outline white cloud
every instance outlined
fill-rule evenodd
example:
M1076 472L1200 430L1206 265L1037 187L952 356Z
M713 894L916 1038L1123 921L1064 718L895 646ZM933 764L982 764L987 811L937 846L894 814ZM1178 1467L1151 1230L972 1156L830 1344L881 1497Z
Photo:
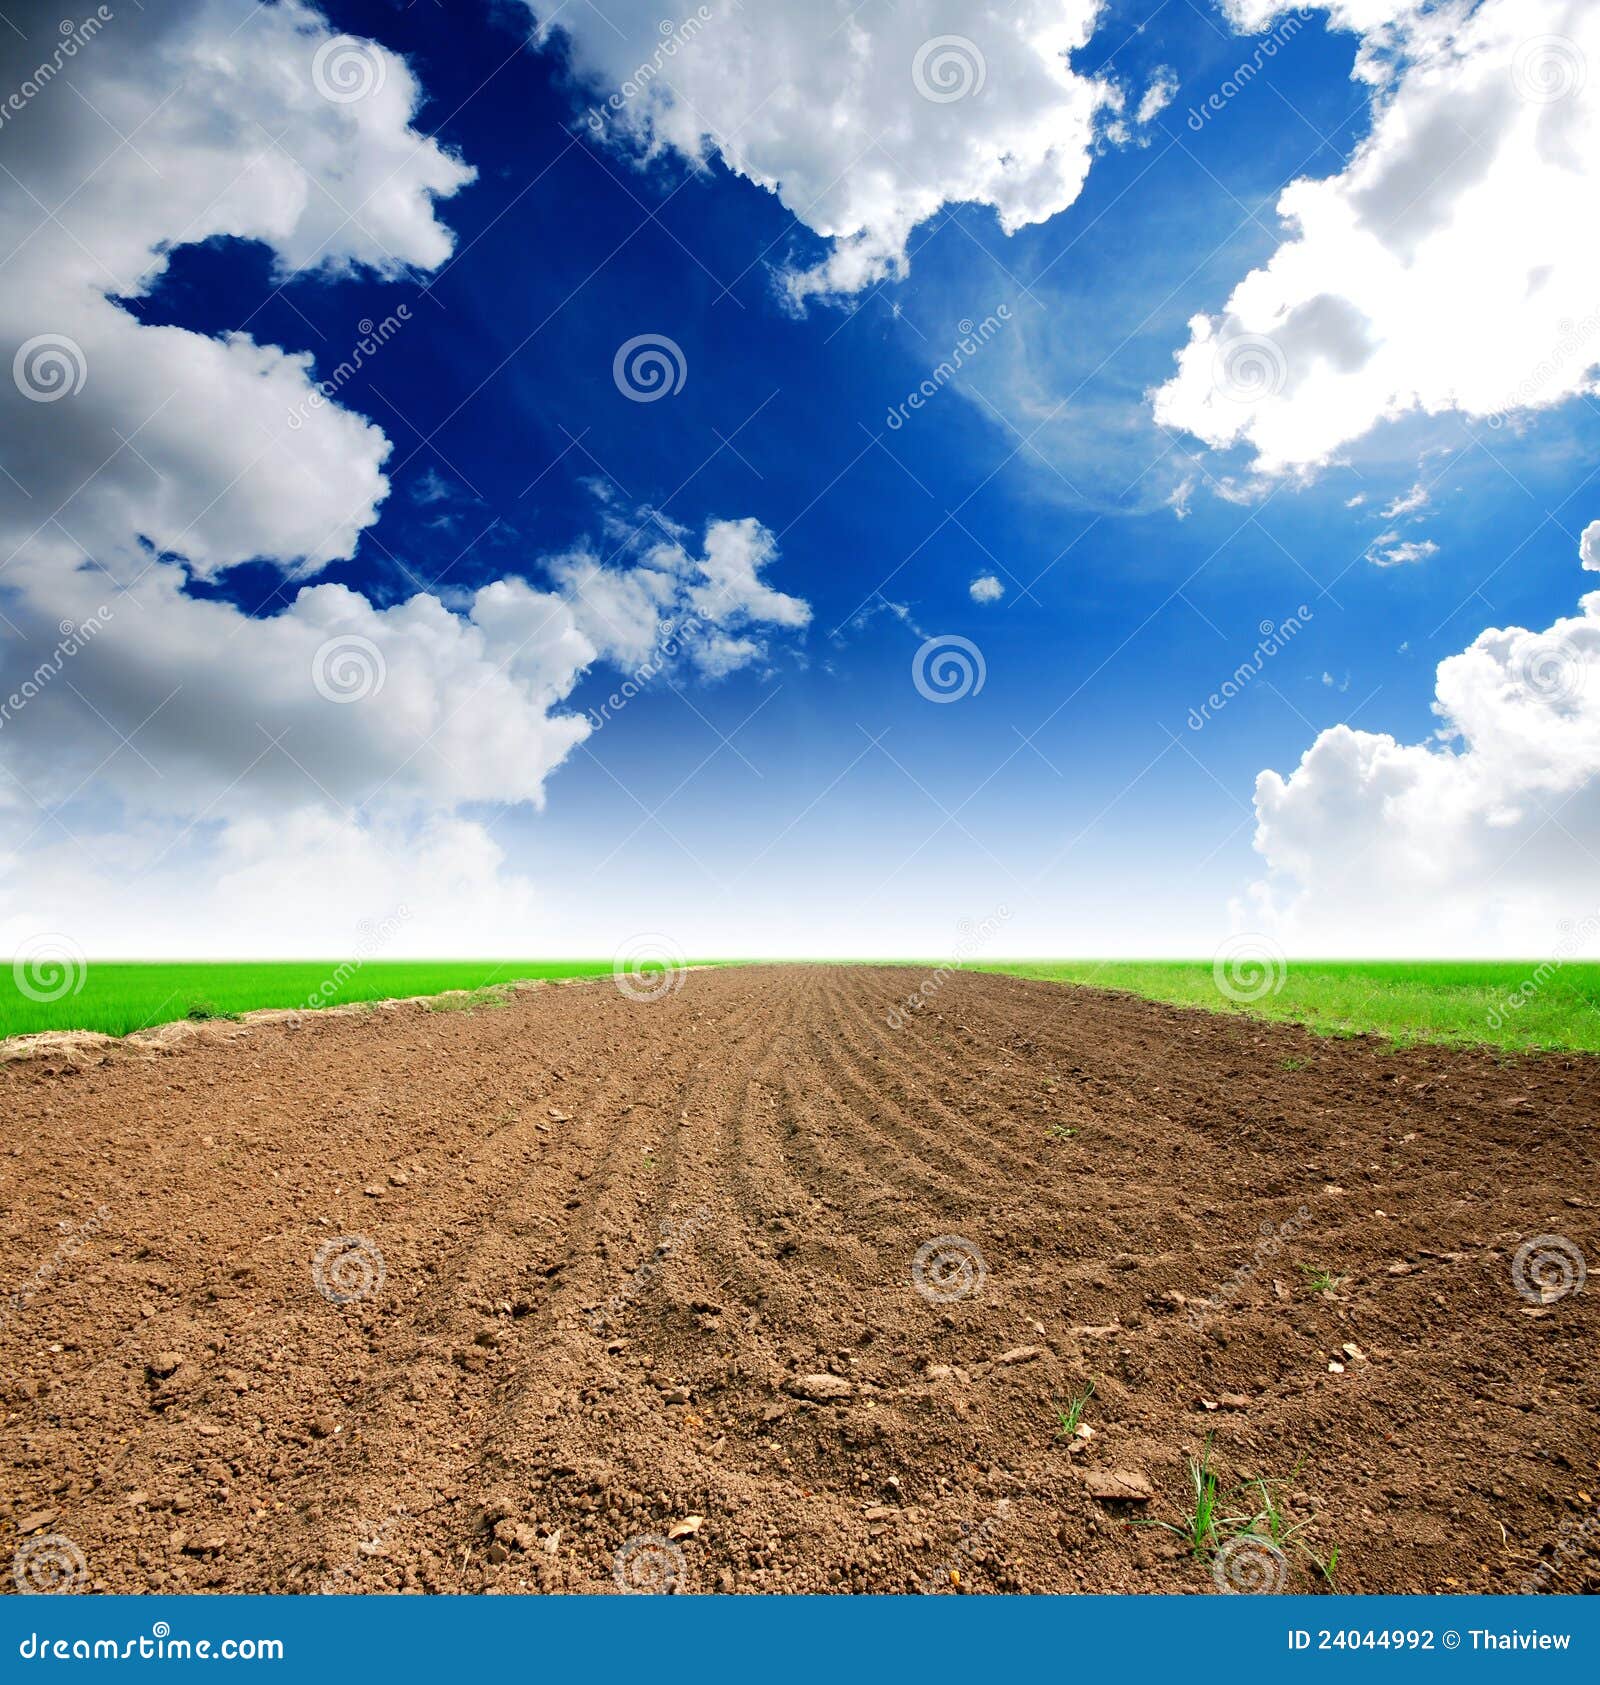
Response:
M1006 233L1050 218L1076 200L1089 166L1096 113L1121 102L1108 85L1073 72L1068 56L1088 42L1101 0L1029 0L976 10L944 0L901 0L896 6L861 6L838 0L758 7L727 0L707 0L674 32L665 34L656 0L608 0L603 9L529 2L532 13L570 36L577 67L594 84L590 123L649 156L670 151L697 162L716 155L736 173L773 192L799 221L831 245L822 262L786 269L781 280L790 301L854 293L884 277L903 274L910 231L950 203L992 205Z
M997 602L1004 596L1005 588L1001 581L994 575L983 575L972 580L969 586L969 594L974 602L985 604Z
M440 502L447 501L457 494L457 488L434 469L430 467L413 480L410 488L412 500L420 506L426 507Z
M1582 533L1580 543L1580 564L1587 570L1600 572L1600 519L1589 524Z
M812 612L806 602L766 586L758 574L776 555L776 540L758 521L748 518L737 521L715 521L707 529L704 556L690 563L703 582L690 586L690 600L702 616L719 625L742 620L752 620L797 629L807 626Z
M100 848L101 837L69 838L53 827L54 845L26 857L27 897L9 906L0 898L0 952L9 951L42 932L68 933L97 959L175 955L198 958L302 958L366 953L373 960L463 954L528 958L549 952L543 936L556 910L547 894L513 868L482 822L439 813L411 822L341 816L320 805L286 805L267 815L237 818L193 830L178 821L142 821L117 832L113 849Z
M1257 846L1272 875L1253 887L1251 909L1299 952L1479 952L1545 954L1557 947L1563 927L1592 916L1600 903L1600 856L1592 841L1600 832L1600 591L1582 597L1578 612L1541 631L1493 627L1438 667L1435 709L1442 723L1434 742L1407 744L1390 735L1337 726L1320 734L1288 778L1267 770L1256 780Z
M618 666L639 663L676 632L687 644L687 657L710 676L720 676L766 657L766 644L759 639L730 637L730 629L761 625L800 630L810 623L810 605L767 585L759 573L777 557L775 536L758 521L715 519L707 523L699 556L691 553L688 530L649 509L626 519L614 511L604 525L613 555L602 560L588 544L550 560L548 568L564 589L579 624L601 653ZM627 558L624 566L613 565L618 555Z
M1367 554L1367 559L1379 568L1385 568L1420 563L1438 553L1438 545L1430 540L1400 542L1396 533L1386 533L1378 538Z
M149 327L107 295L138 300L161 278L173 246L227 234L268 244L283 274L314 267L336 274L360 266L393 275L443 262L452 246L432 203L466 185L473 172L408 126L420 93L404 61L369 43L364 63L382 68L382 85L370 98L339 104L317 90L312 57L325 32L296 0L267 8L215 0L202 5L121 12L7 126L7 167L22 185L0 204L0 241L10 256L0 280L0 323L9 362L27 342L39 347L0 388L0 428L11 478L0 482L0 558L41 527L125 574L145 565L130 547L136 535L205 576L255 557L320 565L349 556L388 488L382 470L390 449L380 430L309 389L310 357L257 344L242 332L217 339L171 327ZM83 383L72 395L41 403L23 388L48 380L52 357ZM7 87L47 45L0 34ZM120 147L85 104L135 141Z
M363 901L334 887L470 883L478 906L499 869L495 844L463 804L542 802L546 780L591 727L560 708L589 664L623 655L628 642L556 569L554 590L509 577L460 598L458 614L427 593L382 608L343 585L308 583L324 565L350 556L388 491L389 439L319 388L352 347L314 359L250 340L142 324L136 310L180 244L224 235L263 241L282 275L364 269L397 281L444 262L453 245L434 204L471 181L472 171L410 126L422 93L405 62L379 46L336 36L299 0L196 0L195 4L121 12L7 125L7 167L25 188L0 199L0 341L18 379L0 381L0 614L0 935L17 940L50 916L85 940L182 953L196 930L230 932L247 951L293 939L315 949L324 918ZM656 606L683 611L696 591L725 587L698 665L719 674L763 657L761 640L730 638L728 625L804 626L809 610L758 577L776 553L771 535L755 521L712 522L704 558L683 557ZM287 582L253 614L188 588L249 560L276 564ZM57 41L55 20L28 42L0 30L0 76L12 87ZM397 285L392 336L362 355L403 357L406 289ZM98 628L61 659L62 626ZM136 143L124 145L82 114L91 106ZM528 887L506 879L507 906L531 906ZM465 924L444 946L473 945Z
M1415 15L1423 0L1327 0L1319 9L1327 12L1329 27L1364 33ZM1259 32L1285 13L1298 9L1298 0L1220 0L1222 10L1235 29L1247 33Z
M1179 80L1175 72L1170 67L1160 66L1155 71L1139 103L1136 114L1136 122L1141 125L1149 123L1170 104L1179 86Z
M1196 316L1175 376L1154 395L1157 418L1218 446L1248 445L1262 472L1309 471L1327 463L1341 447L1383 422L1417 411L1485 416L1544 407L1593 388L1600 338L1592 278L1600 267L1600 227L1592 213L1600 183L1600 9L1582 0L1491 0L1436 9L1350 0L1334 10L1340 25L1368 30L1359 70L1376 84L1373 132L1341 174L1291 183L1278 202L1292 236L1236 287L1219 316ZM1239 20L1257 25L1285 8L1243 0L1231 9Z
M1430 497L1428 488L1421 482L1416 482L1410 491L1396 498L1380 512L1383 519L1394 519L1418 512L1429 505Z

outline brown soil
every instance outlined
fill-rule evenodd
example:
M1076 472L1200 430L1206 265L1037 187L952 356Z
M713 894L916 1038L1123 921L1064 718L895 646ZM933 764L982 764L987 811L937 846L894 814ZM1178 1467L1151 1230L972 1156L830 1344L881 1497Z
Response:
M1212 1591L1212 1573L1139 1516L1179 1518L1186 1460L1211 1435L1224 1490L1264 1475L1348 1591L1503 1591L1600 1589L1600 1281L1547 1304L1520 1295L1511 1268L1524 1240L1555 1233L1599 1264L1593 1061L1410 1051L1004 977L956 974L897 1032L885 1017L920 979L908 970L800 966L695 971L665 1000L631 1001L608 981L522 991L501 1008L439 1013L419 1004L319 1020L213 1025L161 1046L64 1048L0 1067L0 1285L21 1298L0 1304L4 1545L59 1534L82 1551L90 1586L109 1591L611 1591L620 1550L625 1581L695 1591ZM315 1285L318 1249L355 1235L382 1254L382 1285L341 1305ZM347 1240L321 1267L335 1298L372 1282ZM1093 1382L1086 1441L1058 1438L1058 1409ZM1306 1553L1289 1550L1291 1590L1317 1584ZM1344 1278L1319 1294L1299 1265Z

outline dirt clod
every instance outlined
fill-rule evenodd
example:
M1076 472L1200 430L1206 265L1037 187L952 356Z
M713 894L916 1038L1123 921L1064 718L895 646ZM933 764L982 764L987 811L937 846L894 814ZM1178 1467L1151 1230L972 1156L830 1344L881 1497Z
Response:
M1091 1497L1104 1502L1146 1502L1154 1496L1154 1490L1148 1477L1142 1471L1123 1469L1108 1470L1090 1470L1085 1473L1084 1484Z
M794 1377L785 1384L785 1390L797 1397L817 1402L839 1401L851 1397L855 1390L852 1384L840 1377L825 1373L815 1373Z

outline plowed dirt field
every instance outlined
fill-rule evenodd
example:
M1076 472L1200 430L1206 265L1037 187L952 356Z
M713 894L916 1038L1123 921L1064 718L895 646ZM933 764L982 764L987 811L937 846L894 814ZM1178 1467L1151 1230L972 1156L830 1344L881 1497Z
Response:
M1599 1250L1595 1061L1410 1050L992 975L953 974L899 1030L888 1019L921 976L894 968L775 966L693 971L662 999L631 999L608 980L524 990L499 1009L441 1012L416 1003L314 1019L204 1025L158 1044L74 1045L0 1065L0 1342L4 1539L21 1572L110 1591L1213 1591L1230 1579L1312 1591L1333 1548L1343 1591L1600 1590L1600 1282L1574 1287ZM1208 1441L1230 1512L1260 1507L1242 1486L1262 1478L1297 1532L1281 1556L1252 1547L1217 1572L1148 1520L1179 1521L1187 1505L1185 1459ZM1078 1437L1059 1417L1093 1383Z

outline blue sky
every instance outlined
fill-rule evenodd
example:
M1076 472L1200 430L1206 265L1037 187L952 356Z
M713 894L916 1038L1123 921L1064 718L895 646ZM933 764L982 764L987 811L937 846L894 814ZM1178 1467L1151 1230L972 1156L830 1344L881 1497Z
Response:
M292 268L269 239L180 240L142 297L118 294L139 324L309 353L324 380L371 324L407 314L334 399L388 436L387 487L346 556L298 565L279 555L206 567L139 531L145 556L183 568L182 594L271 621L308 581L346 587L381 613L426 591L458 615L507 576L551 588L550 559L576 550L624 567L671 530L696 554L711 521L754 521L772 538L761 581L811 609L807 624L743 622L756 650L723 675L677 661L549 768L539 802L458 792L432 805L500 855L478 887L515 879L503 920L461 920L465 948L594 953L646 931L689 953L941 953L1002 906L998 953L1209 953L1241 928L1286 947L1440 949L1541 951L1586 910L1588 763L1504 796L1474 789L1473 844L1526 823L1528 845L1429 886L1438 903L1395 925L1418 895L1415 861L1460 847L1410 814L1366 867L1331 886L1344 835L1391 822L1382 772L1291 789L1278 857L1258 851L1257 775L1290 772L1340 725L1394 742L1419 811L1442 805L1438 668L1492 628L1555 629L1578 610L1580 534L1594 517L1595 408L1567 370L1504 419L1475 400L1410 403L1298 461L1270 463L1266 431L1220 443L1182 393L1157 414L1197 316L1221 321L1236 287L1292 234L1275 207L1291 180L1338 181L1431 65L1420 41L1403 42L1387 85L1351 77L1374 40L1312 15L1285 37L1237 27L1249 6L1115 4L1104 9L1072 69L1122 89L1121 134L1101 111L1076 200L1007 234L990 204L944 201L877 280L796 300L785 278L826 261L833 243L708 144L698 165L668 144L589 132L581 115L610 90L588 14L533 34L525 7L326 4L326 27L406 60L423 96L411 127L476 174L431 206L453 245L443 262ZM5 905L14 941L42 917L89 951L271 947L267 923L190 925L159 888L180 861L209 880L275 884L243 842L273 807L139 811L165 767L136 742L67 791L44 792L27 758L12 764L32 806L19 861L53 838L35 912ZM423 803L385 814L390 769L376 760L333 793L307 772L306 802L406 853L431 821ZM143 837L153 898L135 918L65 874L63 830L99 859ZM926 641L954 636L974 646L984 683L956 702L931 703L912 680ZM672 342L682 390L638 403L612 377L618 347L642 334ZM287 921L292 948L347 946L346 913L381 920L390 886L373 903ZM582 717L618 688L629 661L585 664L552 711ZM901 426L886 420L978 322L994 330ZM84 682L99 723L132 738L143 698ZM1268 38L1271 62L1200 123L1190 118ZM1289 617L1295 634L1217 706L1206 703ZM1520 875L1570 828L1555 901ZM418 920L416 941L438 952L455 926L444 905ZM934 7L985 41L986 8ZM1140 98L1167 76L1171 98L1140 123ZM930 120L968 121L961 101L930 107ZM1588 667L1587 627L1560 644ZM1470 184L1439 215L1469 219ZM294 869L318 874L314 834Z

